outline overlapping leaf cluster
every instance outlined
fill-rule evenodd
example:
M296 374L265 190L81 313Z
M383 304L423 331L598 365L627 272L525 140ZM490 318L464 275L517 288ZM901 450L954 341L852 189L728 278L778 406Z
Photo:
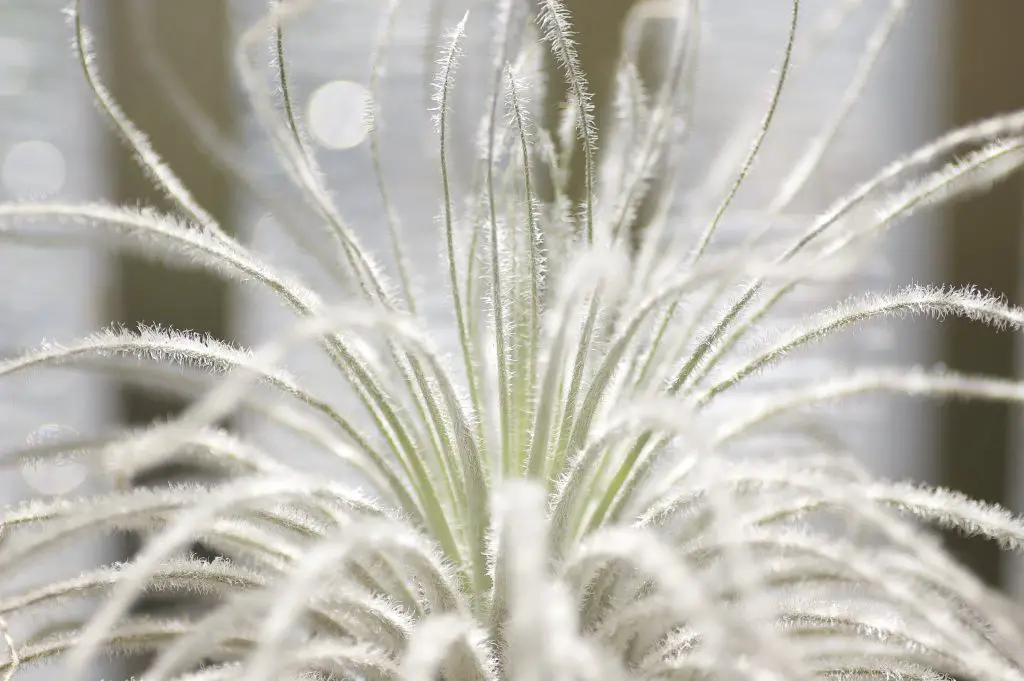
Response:
M399 225L383 175L379 126L370 135L399 275L394 285L333 202L290 102L282 25L301 3L278 4L240 40L239 76L303 204L270 196L274 212L300 244L328 243L312 251L352 294L338 306L225 233L151 149L99 82L89 35L76 8L70 14L78 59L103 111L177 207L177 215L100 204L0 203L0 238L53 244L81 235L270 290L297 315L294 329L253 352L167 328L111 329L70 344L48 345L0 362L0 375L59 365L84 365L198 398L180 418L139 431L34 446L7 456L8 463L85 452L121 480L168 460L186 458L227 474L224 482L125 489L87 498L33 500L0 514L0 575L23 578L43 558L85 534L143 529L151 539L134 561L2 593L3 677L59 656L72 679L99 652L153 651L146 681L320 678L465 680L774 678L1024 679L1024 642L1014 609L949 558L917 520L988 537L1015 551L1024 547L1024 522L950 492L871 480L834 436L802 416L835 400L875 391L1022 402L1024 385L993 378L875 366L754 391L751 381L801 349L844 329L890 315L958 315L1017 333L1024 325L1024 311L972 290L920 287L853 298L767 338L763 330L792 292L856 272L863 246L919 208L980 189L1024 165L1024 111L953 131L886 167L836 200L795 234L777 234L781 217L822 160L905 7L900 0L888 2L845 97L740 245L715 249L716 237L771 127L793 60L800 2L795 1L772 97L720 193L676 185L699 49L701 2L681 0L660 89L647 93L628 57L619 68L620 105L613 130L597 130L569 16L558 0L541 0L536 23L523 4L497 1L492 80L473 188L464 195L449 178L450 108L466 26L464 18L445 39L437 64L436 113L440 222L460 355L444 357L418 300L402 232L432 225ZM537 49L552 49L563 67L570 97L562 130L539 129L528 100ZM280 366L290 349L310 340L317 343L363 411L345 410ZM301 438L301 457L216 425L238 411L253 413ZM151 592L202 594L213 607L155 619L131 613L135 598ZM310 475L300 463L317 457L341 461L352 473L345 481ZM718 201L708 219L669 210L689 192ZM566 189L572 153L584 154L585 196L571 198ZM268 33L275 52L276 99L257 61ZM645 199L656 203L635 250L628 234ZM92 619L68 623L64 608L78 600L97 603ZM42 620L37 636L15 638L8 623ZM182 553L197 540L223 557L212 562ZM553 202L538 201L538 167L553 181ZM399 5L385 11L379 43L388 44ZM245 180L249 174L227 150L212 149ZM373 54L371 87L379 87L384 50ZM655 171L664 192L647 196Z

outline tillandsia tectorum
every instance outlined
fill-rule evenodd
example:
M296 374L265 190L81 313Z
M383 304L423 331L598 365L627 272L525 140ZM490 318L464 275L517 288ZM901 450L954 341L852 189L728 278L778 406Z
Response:
M1024 165L1024 111L957 128L878 171L788 235L776 226L823 158L905 7L900 0L885 3L853 84L738 246L720 247L720 229L769 132L794 61L800 2L794 0L770 96L721 187L677 187L699 49L701 2L679 0L657 88L646 88L626 50L614 76L622 105L601 129L574 40L573 19L559 0L539 0L534 17L525 2L488 2L495 15L491 81L473 184L461 190L450 180L451 106L467 23L457 23L439 48L434 111L443 251L458 342L455 356L444 356L426 322L387 183L379 181L393 244L394 282L334 203L289 100L285 53L289 19L308 3L276 3L239 41L236 60L242 84L302 202L270 200L282 225L301 243L328 243L314 254L351 293L338 305L226 234L159 158L100 83L90 36L76 5L69 14L77 58L102 110L178 208L173 215L109 204L0 203L0 238L49 244L84 236L268 290L297 315L295 327L254 352L172 329L108 330L71 343L44 346L0 362L0 375L69 363L116 371L127 357L153 384L194 395L194 376L218 376L181 417L143 429L7 452L6 462L59 456L71 447L120 479L170 459L189 458L229 474L222 483L124 489L78 499L40 499L6 508L0 516L0 576L24 576L73 537L143 527L151 536L135 560L2 593L0 679L56 657L64 679L82 679L87 663L102 652L154 652L145 680L405 679L409 680L937 678L1024 679L1024 641L1015 608L950 559L919 521L988 537L1015 552L1024 547L1024 522L1004 511L943 490L876 481L807 413L846 397L880 392L1021 402L1024 385L1002 379L875 366L753 389L753 379L791 361L791 353L870 320L900 315L960 316L1015 332L1024 327L1024 311L970 289L917 287L853 297L765 338L767 324L794 292L857 273L866 245L918 209L980 190ZM361 410L344 409L280 366L290 349L310 340L318 345ZM320 457L345 465L346 478L310 474L294 454L216 424L241 411L296 435L305 461ZM556 130L537 124L529 99L541 50L549 50L564 77L566 105ZM151 592L199 592L211 598L211 609L149 618L131 612L136 597ZM662 185L635 244L628 235L656 168ZM683 193L712 210L682 217L670 208ZM267 34L277 61L271 86L259 66ZM212 562L181 554L197 539L223 556ZM69 622L64 608L77 601L96 603L92 617ZM384 11L380 42L388 44L399 1ZM375 170L381 179L380 127L369 132ZM37 636L13 636L14 622L41 622ZM373 54L371 89L379 88L384 52ZM582 175L570 180L571 155L582 155ZM539 199L540 169L550 180L550 197Z

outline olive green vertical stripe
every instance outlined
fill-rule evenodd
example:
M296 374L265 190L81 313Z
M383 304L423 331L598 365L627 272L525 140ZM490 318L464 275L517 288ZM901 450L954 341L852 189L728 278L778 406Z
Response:
M948 82L950 123L957 124L1024 107L1024 44L1020 30L1024 23L1024 3L974 0L950 2L950 40L947 49L951 50L952 59ZM949 208L946 215L947 232L940 280L961 285L973 284L1018 303L1021 280L1021 226L1024 195L1021 177L1015 176L987 193ZM939 483L993 503L1007 501L1013 408L1006 405L957 403L945 404L939 424ZM1014 375L1014 334L999 333L962 320L949 320L941 326L943 361L953 369L1002 376ZM991 585L1005 585L999 548L989 543L952 536L947 539L954 553Z
M231 49L227 0L103 0L89 6L95 13L105 13L102 37L97 46L112 94L137 126L149 136L155 149L184 182L199 203L231 233L234 219L230 179L204 155L180 118L175 115L166 94L143 67L134 30L131 2L148 2L156 44L145 47L162 53L203 110L226 132L237 124L232 99ZM181 272L131 257L121 257L112 263L109 296L109 318L132 327L139 323L158 323L230 338L230 289L220 280L195 272ZM132 159L129 148L111 135L107 172L113 181L113 199L119 203L151 205L169 212L175 208ZM175 414L184 405L124 384L116 389L120 417L127 425L140 425ZM203 473L168 466L142 475L135 484L158 483L183 476ZM182 606L183 602L160 602L151 600L138 604L137 609L151 613ZM127 673L139 673L141 660L129 663ZM137 541L128 541L126 555L137 549Z

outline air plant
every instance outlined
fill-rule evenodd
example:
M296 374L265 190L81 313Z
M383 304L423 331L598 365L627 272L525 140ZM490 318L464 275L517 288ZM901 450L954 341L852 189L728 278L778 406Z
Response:
M111 329L69 344L49 344L0 362L0 375L65 364L140 373L155 386L200 395L180 417L143 429L8 452L8 462L86 452L118 481L163 462L186 458L227 474L215 482L119 489L84 498L39 499L9 507L0 514L0 576L23 579L43 556L86 534L142 528L150 538L134 560L4 593L0 603L6 653L0 664L5 681L24 667L59 657L73 680L99 652L152 651L146 681L327 678L461 680L776 678L1024 678L1024 641L1015 608L949 557L921 522L989 538L1014 551L1024 547L1024 522L1005 511L945 490L874 480L821 419L820 407L868 392L1024 402L1024 386L1014 381L929 370L870 366L763 387L754 381L818 341L877 318L960 315L995 327L1021 330L1024 311L971 289L917 287L850 298L766 337L772 317L795 291L857 274L866 247L917 209L975 192L1024 165L1024 111L956 129L878 171L790 234L778 234L784 212L823 158L905 5L890 1L845 98L738 246L718 246L716 237L768 134L791 67L800 2L795 0L770 101L722 187L676 187L699 41L700 2L681 0L660 88L647 93L627 55L617 76L624 103L610 131L597 129L568 14L558 0L540 0L537 22L508 0L497 3L492 78L473 187L460 190L450 179L450 106L467 23L463 18L441 44L435 88L440 220L459 353L445 356L425 319L381 167L379 128L370 133L399 276L393 282L334 204L289 99L282 26L300 4L278 3L241 38L237 53L241 81L303 203L271 202L300 243L328 243L314 252L350 293L337 305L226 234L161 161L102 86L78 7L69 12L77 55L100 107L178 209L172 214L107 204L0 203L0 238L49 244L83 236L269 290L297 315L295 328L252 352L206 337L163 328ZM550 49L562 66L569 97L561 130L543 130L532 119L530 76L539 49ZM345 410L281 367L290 349L316 342L362 411ZM235 413L250 413L291 432L303 443L300 457L217 425ZM132 603L146 592L201 593L211 607L153 618L131 613ZM278 100L253 58L268 32L276 49ZM343 463L350 474L335 480L303 469L316 456ZM572 154L585 156L581 197L567 191ZM669 207L689 192L713 210L681 216ZM98 604L90 619L68 622L63 608L80 599ZM34 637L15 640L8 622L43 621ZM197 540L223 557L210 561L184 553ZM637 209L645 199L656 206L635 238ZM386 9L380 41L387 43L398 2ZM541 174L551 182L553 201L537 199ZM371 86L378 88L383 57L376 52ZM646 193L656 168L662 192Z

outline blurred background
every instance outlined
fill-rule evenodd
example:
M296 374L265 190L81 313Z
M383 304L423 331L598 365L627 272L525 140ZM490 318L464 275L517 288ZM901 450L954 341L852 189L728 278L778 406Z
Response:
M194 105L263 188L286 193L286 180L242 91L232 63L237 38L266 8L265 0L83 0L83 17L96 33L97 63L117 100L209 211L281 267L295 271L323 292L333 290L317 264L281 234L260 198L213 162L182 114ZM817 174L792 207L793 218L812 214L892 159L956 124L1024 106L1024 43L1013 29L1024 24L1024 4L979 0L919 0L910 4L863 95ZM94 107L61 12L67 0L0 0L0 200L99 200L167 207ZM6 355L44 340L69 340L112 323L159 322L253 345L288 325L291 315L258 291L228 288L216 280L176 273L99 249L40 249L4 242L0 247L0 350ZM380 0L325 0L286 27L285 39L294 103L310 133L341 211L375 252L388 249L383 210L375 188L367 187L371 167L362 115L368 100L369 60L380 21ZM928 481L1024 511L1024 480L1017 414L1009 408L874 398L848 407L852 433L868 465L879 475ZM384 165L422 290L440 290L436 147L428 113L432 62L438 36L459 19L470 0L410 0L400 9L379 102ZM851 290L919 282L973 283L1017 302L1020 288L1022 183L1016 175L984 196L921 215L887 239ZM788 27L789 0L714 0L703 7L701 67L684 182L699 178L738 124L765 109ZM798 44L839 7L849 9L821 53L795 68L761 159L730 220L737 231L837 105L889 1L804 0ZM139 424L173 413L181 404L119 378L68 369L17 375L0 381L0 452L32 442L102 432L116 424ZM963 324L898 321L828 345L824 359L933 364L1005 376L1016 375L1019 339ZM466 54L455 94L456 125L467 130L456 153L457 182L468 183L473 139L489 77L491 38L488 2L477 2L468 28ZM34 495L83 494L105 483L83 464L70 459L59 464L0 470L0 503ZM950 538L952 548L988 582L1024 594L1024 570L986 545ZM131 537L78 545L68 559L85 565L133 551ZM591 33L616 29L614 0L591 0L582 7ZM289 366L316 387L330 388L331 375L312 354L294 357ZM672 3L659 0L653 7L648 50L673 22ZM447 299L428 298L427 318L447 329ZM152 471L153 478L191 476L193 470Z

